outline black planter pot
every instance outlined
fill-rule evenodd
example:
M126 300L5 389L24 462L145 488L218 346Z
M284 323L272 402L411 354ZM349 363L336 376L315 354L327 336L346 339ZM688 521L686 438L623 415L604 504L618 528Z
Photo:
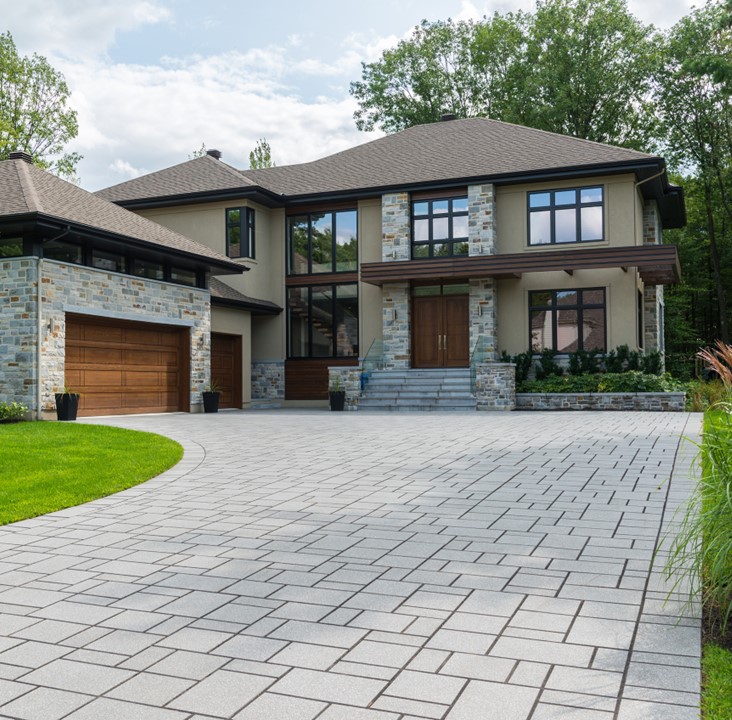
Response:
M330 411L343 411L345 406L345 391L329 391Z
M55 397L57 416L58 421L76 421L80 395L77 393L56 393Z
M203 399L204 411L206 413L217 413L218 411L220 394L219 392L202 392Z

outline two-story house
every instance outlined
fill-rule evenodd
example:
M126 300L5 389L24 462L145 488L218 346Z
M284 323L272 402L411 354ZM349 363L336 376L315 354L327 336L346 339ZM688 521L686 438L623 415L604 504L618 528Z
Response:
M326 398L328 366L355 365L376 345L386 368L466 367L478 343L497 359L499 352L606 350L622 345L644 350L663 350L663 285L679 280L676 247L661 244L661 228L680 227L685 221L682 189L669 184L662 157L481 118L458 120L447 118L441 123L418 126L309 163L240 172L224 163L218 152L108 188L98 195L217 250L250 271L212 282L212 364L226 390L226 404L238 407L254 400L312 401Z

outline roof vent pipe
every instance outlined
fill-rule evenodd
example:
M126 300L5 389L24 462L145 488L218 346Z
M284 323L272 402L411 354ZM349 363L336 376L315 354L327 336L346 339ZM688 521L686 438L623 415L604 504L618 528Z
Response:
M220 160L222 156L222 152L216 149L211 149L206 151L207 155L212 157L215 159Z
M23 151L13 151L8 154L8 159L13 160L22 160L30 164L33 162L32 156L28 153Z
M443 113L440 117L440 121L444 122L449 121L455 120L456 119L456 115L452 113Z

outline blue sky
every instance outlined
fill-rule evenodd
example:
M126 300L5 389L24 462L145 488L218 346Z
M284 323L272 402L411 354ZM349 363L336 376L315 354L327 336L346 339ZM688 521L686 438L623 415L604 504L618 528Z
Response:
M423 19L477 19L494 11L533 10L533 0L397 0L371 0L370 4L329 0L238 0L93 0L0 0L0 30L10 30L21 53L45 55L65 75L72 92L71 104L79 113L80 133L70 148L85 156L78 168L82 187L94 190L183 161L202 144L222 150L225 161L239 168L248 166L248 154L260 137L267 137L278 165L305 162L378 137L357 131L352 118L356 106L348 91L350 82L360 78L361 61L375 61L384 49L392 47ZM643 21L667 28L690 9L692 0L630 0L629 7Z

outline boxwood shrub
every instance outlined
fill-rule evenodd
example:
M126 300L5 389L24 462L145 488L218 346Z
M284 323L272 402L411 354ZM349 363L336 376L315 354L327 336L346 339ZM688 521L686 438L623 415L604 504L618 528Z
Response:
M517 384L517 392L528 393L625 393L648 392L679 392L684 390L684 385L667 374L661 376L643 373L639 371L627 371L620 373L615 373L551 376L541 380L526 380Z

